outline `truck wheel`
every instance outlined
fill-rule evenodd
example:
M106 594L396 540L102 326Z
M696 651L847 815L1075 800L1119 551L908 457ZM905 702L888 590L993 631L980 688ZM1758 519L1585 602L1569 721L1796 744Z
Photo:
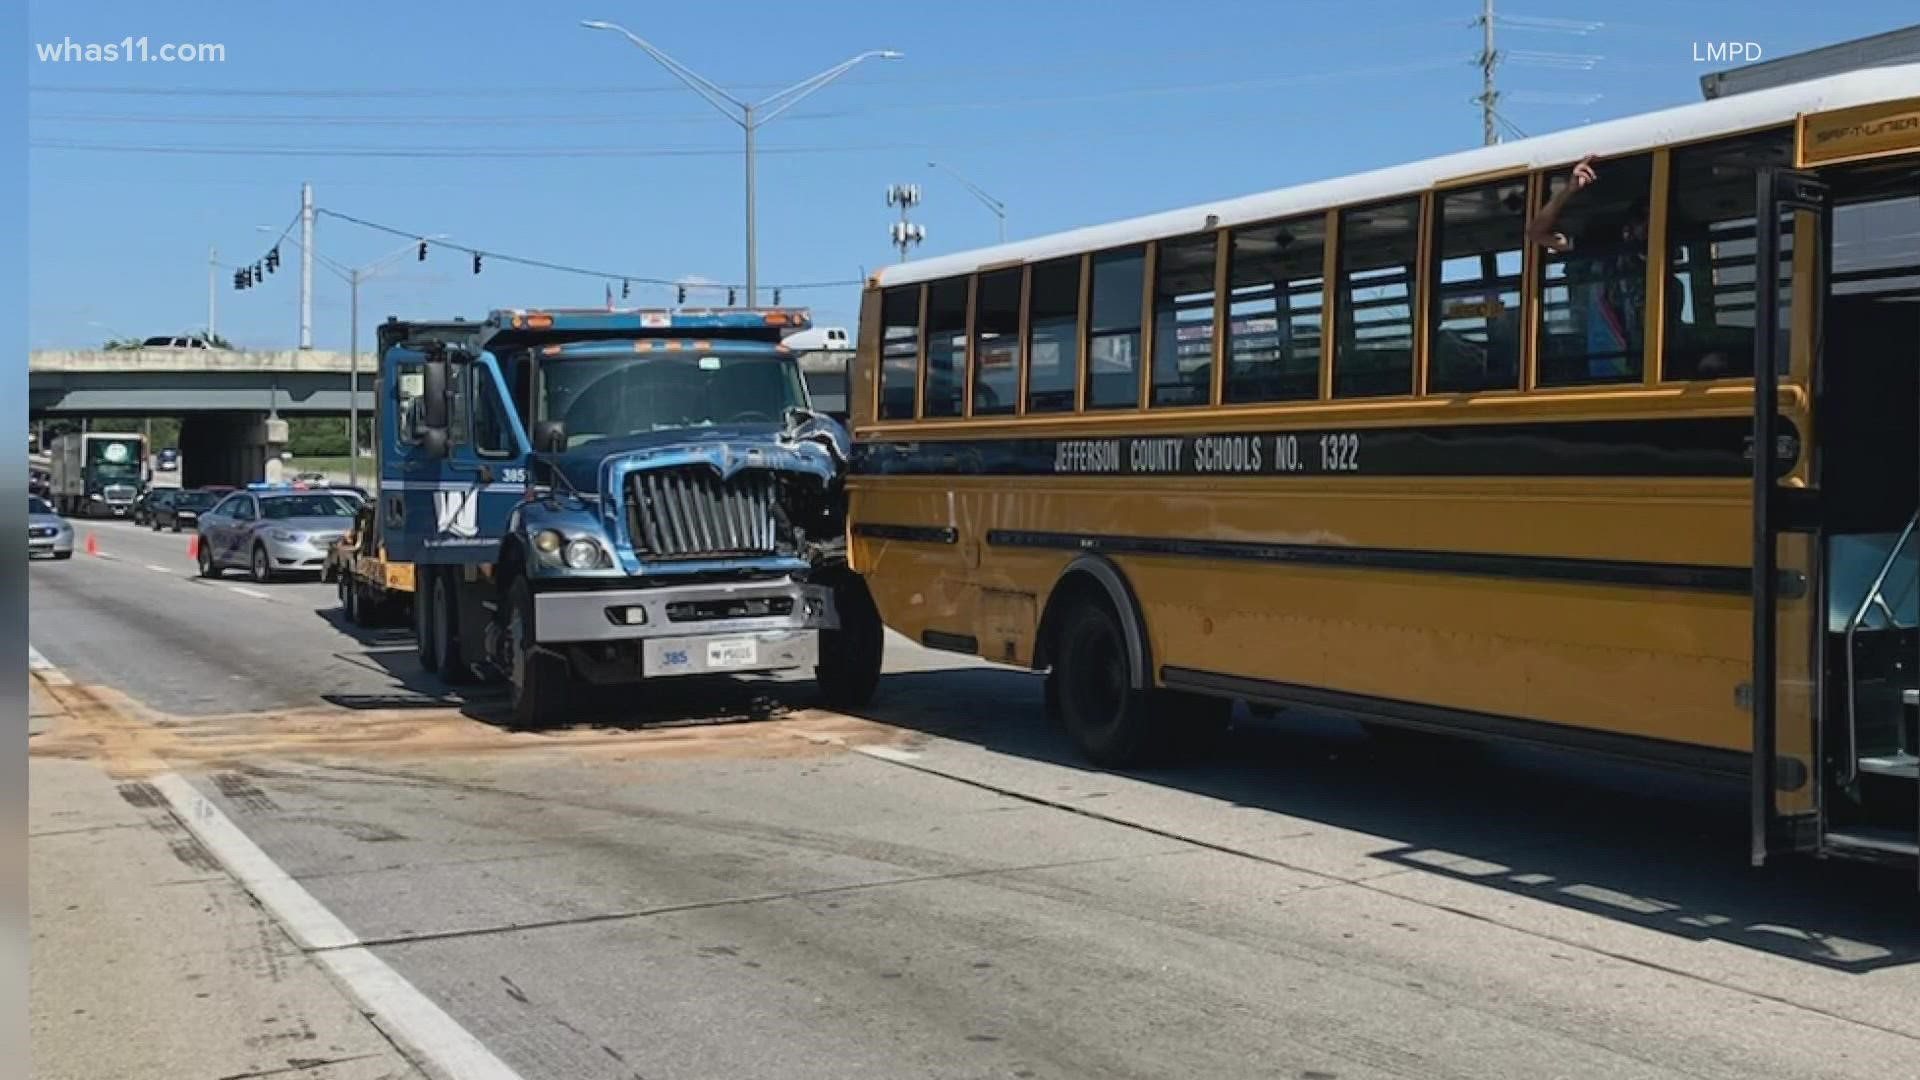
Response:
M430 673L437 672L439 654L433 643L433 627L430 615L433 594L436 584L436 577L431 568L417 568L417 585L413 599L412 612L418 659L422 669Z
M433 668L448 685L462 685L473 681L470 667L463 659L459 632L460 624L458 606L460 598L458 587L450 580L451 573L436 574L429 611L432 645L435 655Z
M1077 602L1060 623L1052 652L1054 659L1047 680L1045 698L1051 718L1060 724L1092 762L1104 767L1121 768L1147 764L1161 757L1167 746L1166 730L1155 714L1154 693L1132 688L1124 634L1118 618L1105 600L1091 597Z
M864 577L844 570L830 577L840 627L820 632L816 680L822 703L837 710L860 708L869 703L874 695L882 665L884 646L884 627Z
M533 730L551 727L562 719L568 705L570 670L564 660L536 647L535 611L531 586L524 576L514 581L508 592L506 639L511 705L511 724L517 730Z

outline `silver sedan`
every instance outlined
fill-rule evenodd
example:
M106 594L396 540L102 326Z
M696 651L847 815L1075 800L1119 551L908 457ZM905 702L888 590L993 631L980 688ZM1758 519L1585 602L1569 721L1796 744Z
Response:
M28 541L29 557L44 555L63 560L70 558L74 552L74 532L70 523L56 513L54 509L46 500L36 496L29 496Z
M228 567L245 568L256 582L265 582L284 574L322 572L330 546L350 528L359 504L352 498L324 491L271 489L234 492L212 509L201 512L197 523L199 573L214 578Z

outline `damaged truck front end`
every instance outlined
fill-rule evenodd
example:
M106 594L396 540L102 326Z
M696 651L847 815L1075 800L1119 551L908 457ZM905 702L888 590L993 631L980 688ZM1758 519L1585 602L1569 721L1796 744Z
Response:
M846 565L843 485L850 440L839 423L812 410L794 358L776 342L729 331L746 314L656 315L650 335L610 314L493 334L478 351L444 350L426 359L426 395L455 394L465 364L467 391L493 383L518 422L509 440L525 452L487 464L484 403L471 403L465 417L444 416L451 437L427 424L430 453L460 472L458 451L436 445L465 437L478 445L476 500L504 479L521 483L497 522L482 508L463 520L443 494L433 510L439 522L476 535L422 546L422 561L459 563L429 574L423 637L457 636L459 648L439 647L442 674L503 677L510 685L515 723L545 727L569 718L579 686L635 683L670 676L812 671L824 702L845 708L865 703L878 677L882 630L864 583Z

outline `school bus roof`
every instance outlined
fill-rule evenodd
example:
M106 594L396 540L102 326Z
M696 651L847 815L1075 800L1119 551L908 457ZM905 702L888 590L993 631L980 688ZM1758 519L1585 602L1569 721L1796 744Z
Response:
M1792 123L1801 115L1913 97L1920 86L1920 63L1866 69L1718 100L1700 102L1406 164L943 256L883 268L871 275L870 284L881 287L909 284L1196 233L1207 229L1259 222L1414 193L1459 181L1571 164L1586 155L1617 156L1656 147Z

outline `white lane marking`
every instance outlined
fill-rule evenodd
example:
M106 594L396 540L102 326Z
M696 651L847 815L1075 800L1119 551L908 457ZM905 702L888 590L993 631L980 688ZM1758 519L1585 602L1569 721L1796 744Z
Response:
M270 600L273 598L267 594L241 586L237 586L229 585L229 590L238 594L261 600Z
M520 1076L466 1029L359 941L348 927L283 870L217 808L179 775L167 772L152 781L190 831L262 905L356 997L372 1021L440 1075L456 1080L521 1080Z
M869 756L895 762L909 762L916 761L923 757L922 753L916 751L884 746L867 746L854 748L859 752Z
M170 568L153 564L146 564L146 569L155 572L165 574L173 572Z
M29 670L40 676L43 682L51 686L70 686L72 681L33 646L28 645L27 649Z

